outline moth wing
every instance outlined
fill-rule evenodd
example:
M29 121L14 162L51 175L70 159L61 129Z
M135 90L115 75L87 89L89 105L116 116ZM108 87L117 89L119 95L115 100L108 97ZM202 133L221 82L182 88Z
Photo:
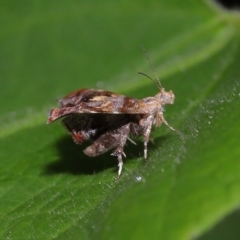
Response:
M136 109L139 100L128 97L115 93L107 91L102 90L88 89L81 89L72 93L71 93L64 98L59 101L61 107L70 107L68 106L74 107L78 113L112 113L110 114L127 113L133 110L130 109Z
M141 105L141 100L134 99L126 96L117 94L112 92L102 90L88 89L81 89L69 94L64 98L59 100L60 108L56 108L51 110L49 114L48 123L49 123L67 115L84 113L93 114L101 113L108 114L139 114L143 113L140 107Z

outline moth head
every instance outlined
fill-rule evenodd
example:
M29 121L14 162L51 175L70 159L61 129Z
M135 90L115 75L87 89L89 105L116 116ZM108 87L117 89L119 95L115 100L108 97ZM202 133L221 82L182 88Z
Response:
M165 105L166 104L173 104L175 99L175 96L173 92L172 91L171 89L169 92L166 92L164 88L162 88L160 92L156 95L157 99L159 99L159 103L160 102Z
M138 73L147 77L156 84L158 88L160 91L155 97L161 106L167 104L173 104L174 102L175 97L174 93L170 90L169 92L166 92L164 88L162 86L159 78L154 68L153 67L152 62L151 62L149 57L146 52L146 51L142 45L143 52L145 53L145 54L154 73L156 78L156 80L154 80L150 77L144 73L140 72Z

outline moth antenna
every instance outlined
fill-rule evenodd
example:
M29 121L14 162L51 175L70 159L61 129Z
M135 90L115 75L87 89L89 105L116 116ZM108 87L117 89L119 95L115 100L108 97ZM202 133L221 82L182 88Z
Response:
M154 68L153 69L153 65L144 47L143 46L142 44L141 46L143 51L148 61L151 68L155 75L156 81L154 82L156 82L158 87L160 90L164 88L162 86L160 80ZM151 79L150 77L145 74L142 75L144 75Z
M158 82L157 82L151 78L151 77L144 73L140 72L137 73L145 76L151 80L152 82L153 80L154 85L155 83L157 87L160 88L161 91L161 89Z

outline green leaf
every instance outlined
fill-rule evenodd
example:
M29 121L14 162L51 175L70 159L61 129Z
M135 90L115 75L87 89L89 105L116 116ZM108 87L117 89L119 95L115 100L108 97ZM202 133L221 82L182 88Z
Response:
M1 93L0 126L0 239L7 239L194 239L228 239L231 232L231 239L240 239L237 229L239 216L238 208L240 203L240 151L238 137L240 133L240 82L239 61L240 57L239 30L239 18L237 14L224 11L208 1L168 1L91 1L25 1L5 1L0 10L0 42L1 46L0 65ZM56 100L79 88L100 88L139 98L156 95L158 89L146 78L136 73L140 71L152 76L153 74L141 49L141 43L145 47L165 89L173 91L176 97L175 105L166 107L165 117L169 123L181 132L176 133L163 126L153 132L154 144L149 143L147 163L143 163L143 146L140 138L137 147L129 143L124 151L127 155L120 181L116 183L117 160L108 153L92 159L82 153L83 147L75 145L59 122L46 126L47 112L56 105Z

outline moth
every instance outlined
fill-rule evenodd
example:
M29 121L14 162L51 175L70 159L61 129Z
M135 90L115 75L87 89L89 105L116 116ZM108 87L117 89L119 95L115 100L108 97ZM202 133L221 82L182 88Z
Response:
M123 150L127 140L136 144L130 137L143 137L144 153L144 159L147 159L147 147L150 137L151 132L154 126L158 127L163 123L168 126L171 130L176 131L173 127L171 127L165 119L163 113L165 104L173 104L175 98L174 94L171 90L167 92L162 86L158 77L147 54L143 48L151 67L155 74L156 80L154 80L144 73L139 73L148 77L157 84L159 91L155 96L141 99L136 99L108 91L95 89L82 89L72 92L62 99L58 100L59 107L50 110L48 117L47 124L55 121L61 118L63 124L77 145L89 140L93 143L82 151L90 157L94 157L113 149L112 155L117 157L118 163L118 178L120 177L123 166L123 157L127 157Z

